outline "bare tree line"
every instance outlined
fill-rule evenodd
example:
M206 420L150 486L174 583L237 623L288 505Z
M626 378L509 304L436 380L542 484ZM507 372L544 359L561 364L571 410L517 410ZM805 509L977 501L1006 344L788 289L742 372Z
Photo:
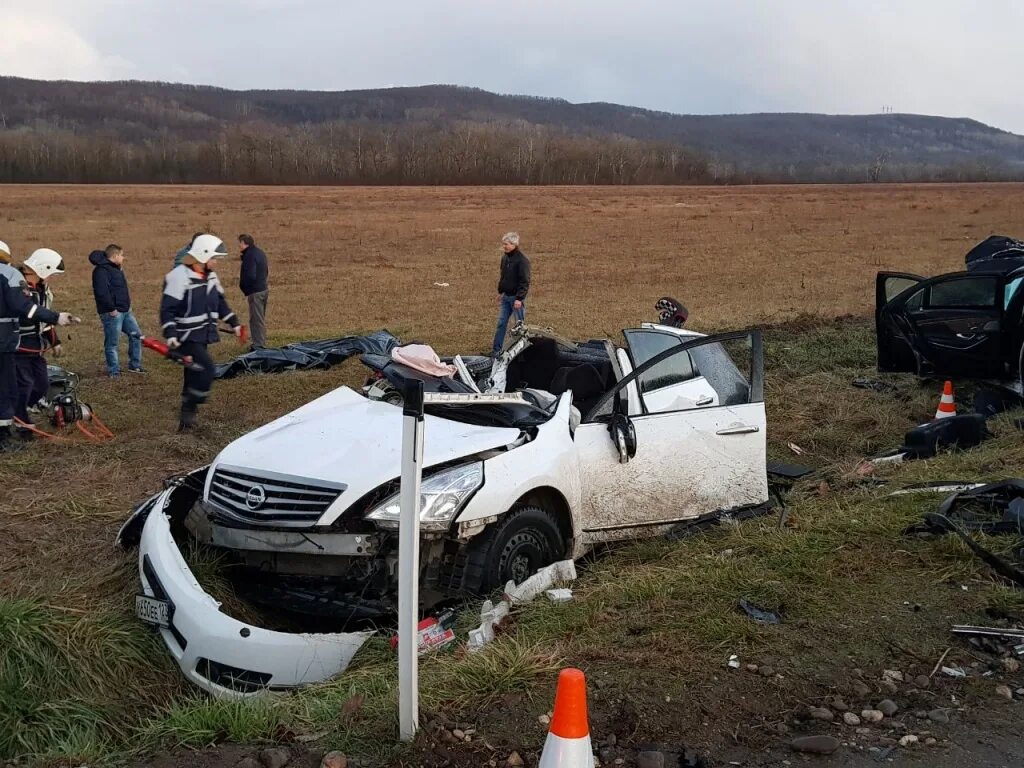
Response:
M0 130L0 183L180 183L366 185L453 185L708 184L792 182L962 181L1000 180L1013 177L1000 163L980 161L957 165L893 164L887 156L869 158L859 164L834 164L818 158L782 165L737 164L705 156L670 142L642 140L611 134L587 136L529 123L457 122L430 121L395 123L354 120L292 125L253 122L225 127L211 136L186 138L173 130L129 140L123 126L83 133L53 125Z

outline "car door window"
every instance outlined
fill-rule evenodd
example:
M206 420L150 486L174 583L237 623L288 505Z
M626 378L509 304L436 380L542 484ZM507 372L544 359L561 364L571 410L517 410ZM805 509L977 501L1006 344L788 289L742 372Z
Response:
M686 366L705 377L702 365L707 366L706 381L718 396L718 406L724 406L763 401L763 349L761 335L756 331L744 331L710 337L680 337L680 344L670 345L662 352L649 359L620 381L615 388L604 395L584 418L584 422L607 420L615 409L617 401L622 413L627 413L626 388L649 372L684 354L687 359ZM748 369L749 374L742 373L736 362ZM644 402L644 413L651 413Z
M689 353L671 356L652 367L645 373L638 377L641 392L648 392L684 382L694 378L696 374ZM659 331L641 330L623 331L629 345L629 352L635 369L667 350L681 346L683 339L676 334Z
M935 283L929 287L926 302L927 308L992 308L997 306L999 277L994 276L975 276Z
M1021 285L1024 281L1024 277L1017 277L1006 284L1004 291L1004 309L1009 309L1010 304Z

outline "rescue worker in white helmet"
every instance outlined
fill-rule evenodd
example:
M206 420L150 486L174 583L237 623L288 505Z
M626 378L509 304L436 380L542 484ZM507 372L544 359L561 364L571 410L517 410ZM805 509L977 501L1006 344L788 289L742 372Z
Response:
M18 396L15 408L15 418L24 424L31 426L32 422L28 410L45 396L49 388L49 377L44 354L49 350L56 357L62 353L62 347L53 325L42 320L38 314L30 319L23 318L20 323L18 345L14 355L18 388ZM25 281L25 293L41 308L52 310L53 296L48 280L54 275L64 274L62 257L51 249L43 248L35 250L22 265L20 270ZM21 434L22 439L30 439L33 433L24 429Z
M17 445L12 427L19 400L19 392L15 354L20 338L20 324L22 320L33 320L54 325L66 326L80 321L65 312L56 312L34 300L22 272L10 265L10 248L0 242L0 451L10 449ZM33 253L29 261L38 254L43 253L35 262L41 271L53 274L52 266L63 269L62 261L57 253L44 248ZM57 257L55 263L50 254ZM42 266L44 262L52 267Z
M191 357L202 369L196 372L185 367L178 432L190 431L196 423L198 408L209 396L214 378L214 364L207 347L219 341L218 321L226 322L241 341L242 327L236 315L228 306L223 289L214 268L215 260L227 256L226 247L220 238L211 234L202 234L195 238L182 262L166 275L160 307L160 323L169 347Z

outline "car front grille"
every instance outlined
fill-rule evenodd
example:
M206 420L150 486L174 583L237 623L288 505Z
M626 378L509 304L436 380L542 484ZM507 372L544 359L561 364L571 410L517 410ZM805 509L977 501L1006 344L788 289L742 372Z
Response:
M218 686L240 693L253 693L268 688L272 675L268 673L247 670L220 663L202 657L197 661L196 673Z
M229 517L245 523L278 527L308 527L316 522L347 487L343 484L318 481L278 474L262 473L232 467L220 466L215 469L209 488L208 501Z

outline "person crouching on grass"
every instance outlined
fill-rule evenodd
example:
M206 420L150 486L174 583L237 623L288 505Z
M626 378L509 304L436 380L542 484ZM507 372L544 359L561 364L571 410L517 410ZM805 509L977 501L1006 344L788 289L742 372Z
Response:
M189 431L195 426L199 405L205 403L211 392L215 369L207 346L219 342L218 320L226 321L241 342L242 326L228 304L221 284L214 269L216 259L228 255L223 241L213 234L202 234L194 240L180 265L166 275L160 307L160 321L168 346L191 358L201 370L184 369L179 432Z

